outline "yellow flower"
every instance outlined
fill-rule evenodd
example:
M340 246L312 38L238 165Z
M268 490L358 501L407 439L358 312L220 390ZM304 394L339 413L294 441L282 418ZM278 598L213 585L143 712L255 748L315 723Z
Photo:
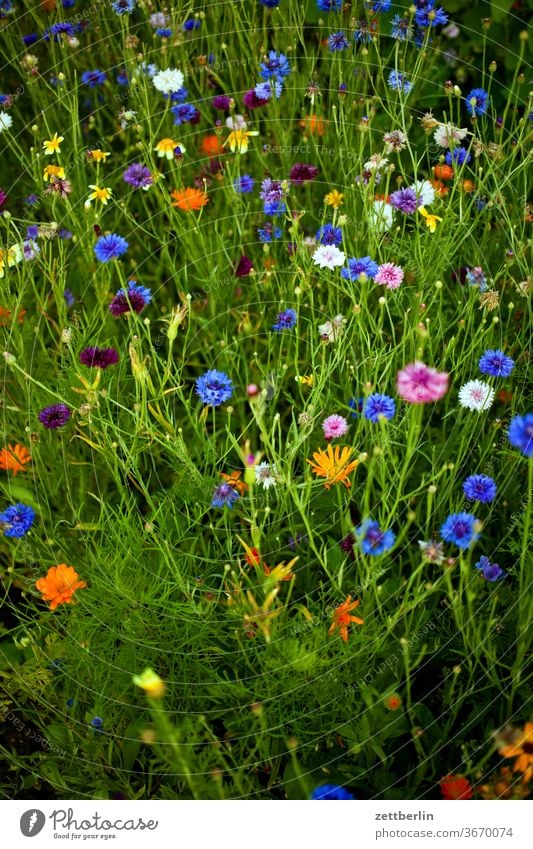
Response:
M88 158L96 162L106 161L104 160L111 155L110 152L105 152L99 149L95 149L93 150L88 150L87 153Z
M329 206L333 207L335 209L339 209L343 205L343 201L344 195L336 190L333 190L324 196L324 203Z
M166 685L158 675L150 668L146 668L142 674L133 676L133 683L143 689L146 695L152 698L157 699L161 698L164 694L166 689Z
M437 222L442 222L442 218L432 214L428 213L422 205L418 210L425 220L426 225L431 233L436 232Z
M328 490L332 484L343 483L346 488L350 488L352 483L348 480L348 476L359 464L359 460L352 460L353 447L343 446L336 446L334 450L331 444L328 444L327 451L321 450L314 452L313 456L314 460L306 460L312 467L313 472L319 477L325 477L324 485Z
M58 179L65 179L65 171L62 166L52 165L48 165L44 168L43 177L46 183L49 178Z
M23 248L17 244L12 247L5 250L0 249L0 278L3 278L5 274L5 266L11 267L20 262L23 258Z
M237 151L240 153L245 153L248 149L248 137L260 135L258 131L250 131L238 129L231 132L224 144L224 146L229 145L231 152L233 153Z
M112 189L105 187L101 188L96 185L89 185L89 189L94 189L85 203L85 207L88 208L93 200L99 200L103 205L107 205L108 201L111 197L112 193Z
M180 142L176 141L171 138L166 137L159 141L154 149L160 159L164 157L171 161L174 157L174 152L176 147L179 147L182 154L186 152L184 145Z
M43 141L44 155L51 155L55 153L60 153L60 145L64 138L65 137L59 136L56 131L51 140Z
M295 378L297 382L303 384L301 385L312 387L314 384L314 375L308 375L304 376L296 376L296 378Z

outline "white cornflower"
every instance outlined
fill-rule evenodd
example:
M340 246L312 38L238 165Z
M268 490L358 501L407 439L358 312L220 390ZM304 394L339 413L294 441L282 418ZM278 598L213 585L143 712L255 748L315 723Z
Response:
M263 462L255 466L255 473L256 483L261 484L266 489L276 485L278 477L277 467L274 463L272 465L267 462Z
M8 129L12 126L13 122L12 117L8 113L4 111L0 111L0 133Z
M237 115L227 117L225 123L228 129L232 131L240 130L245 131L247 130L247 125L243 115Z
M489 409L492 405L495 393L493 388L489 384L479 380L475 379L469 381L460 388L458 398L462 407L479 412Z
M394 130L384 134L383 141L385 146L385 150L387 153L398 152L402 150L406 147L407 137L401 130Z
M415 192L419 201L419 206L427 207L435 201L435 189L428 180L417 180L411 187Z
M380 234L385 232L391 228L393 221L393 213L391 205L381 200L375 200L369 212L369 223Z
M345 254L333 245L320 245L315 251L312 258L315 265L319 266L321 268L327 268L331 270L337 267L341 267L345 261Z
M434 137L436 144L443 148L448 148L457 146L466 136L468 131L465 129L458 128L448 123L449 124L439 124L434 131Z
M318 330L320 335L324 341L333 342L337 341L344 331L344 327L347 322L346 318L341 314L338 314L332 321L328 321L318 326Z
M159 91L165 94L170 94L178 91L183 87L184 79L184 74L179 70L170 68L159 72L151 79L155 88Z
M364 163L364 168L369 171L377 171L383 168L388 164L389 160L385 157L378 153L371 155L370 160Z

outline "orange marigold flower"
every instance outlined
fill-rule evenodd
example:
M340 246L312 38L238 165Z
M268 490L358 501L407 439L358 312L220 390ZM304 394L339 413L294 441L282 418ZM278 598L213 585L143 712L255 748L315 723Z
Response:
M466 180L463 180L461 188L466 193L472 193L475 189L475 185L473 181L469 179L464 179Z
M206 205L209 201L207 193L196 188L186 187L186 188L175 190L170 194L173 199L172 206L178 208L187 212L199 210Z
M0 306L0 327L4 327L9 325L13 314L12 311L7 308ZM16 322L20 324L23 322L26 311L24 308L21 308L18 313L16 317Z
M241 472L236 470L229 474L221 473L221 476L241 495L248 489L248 485L243 481L240 480Z
M324 136L327 129L328 121L319 115L310 115L305 117L299 122L299 126L312 135L316 135L320 137Z
M18 473L25 470L25 465L31 461L31 455L25 447L17 443L13 447L10 443L7 448L0 449L0 469L12 471L14 476Z
M434 179L429 181L433 187L437 195L443 197L448 194L449 190L444 184L441 180Z
M204 137L201 143L201 150L204 155L211 157L215 157L224 153L224 147L218 136L214 134L209 134Z
M473 797L472 787L469 781L465 777L457 775L449 775L441 780L440 785L442 795L445 800L467 800Z
M449 180L453 179L454 173L453 168L446 164L442 164L434 167L433 170L435 178L439 180Z
M47 601L51 610L55 610L60 604L68 604L72 602L74 592L87 586L85 581L79 580L79 576L73 567L63 563L49 569L46 576L36 581L36 588L41 592L43 601Z
M350 460L354 448L349 447L333 446L329 444L326 451L322 450L313 453L314 460L306 460L312 467L313 471L317 476L326 478L324 485L328 490L332 484L339 483L343 483L347 488L351 488L351 483L347 478L350 473L359 465L359 460Z
M348 628L350 623L363 624L364 620L350 614L352 610L359 606L360 602L359 600L352 601L351 597L349 594L345 601L339 606L335 610L333 614L333 621L327 634L331 635L338 627L342 640L348 642Z
M522 779L523 783L528 783L533 776L533 722L526 722L523 731L518 734L516 739L510 745L506 745L498 750L501 755L506 758L516 758L513 767L513 772L523 772Z

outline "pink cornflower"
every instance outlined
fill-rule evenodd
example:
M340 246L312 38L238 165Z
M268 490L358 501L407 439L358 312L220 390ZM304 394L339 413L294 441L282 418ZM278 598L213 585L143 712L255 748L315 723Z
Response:
M400 285L404 277L404 273L402 268L392 263L385 263L378 266L378 271L374 278L375 282L381 285L385 285L389 289L397 289Z
M414 404L435 402L444 396L448 388L448 374L439 372L418 361L408 365L397 374L397 392L405 400Z
M330 440L336 438L344 436L347 432L349 427L348 423L344 417L335 414L326 418L322 424L322 426L326 440Z

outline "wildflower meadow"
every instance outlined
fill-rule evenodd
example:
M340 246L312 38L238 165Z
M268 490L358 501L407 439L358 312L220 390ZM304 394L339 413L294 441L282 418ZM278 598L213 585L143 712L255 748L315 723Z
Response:
M533 130L531 0L413 0L302 0L240 0L211 3L138 0L0 0L0 331L1 335L0 566L2 597L0 644L1 793L4 799L193 800L519 800L529 797L533 775L533 714L531 700L533 409L530 374L532 206L528 200Z

